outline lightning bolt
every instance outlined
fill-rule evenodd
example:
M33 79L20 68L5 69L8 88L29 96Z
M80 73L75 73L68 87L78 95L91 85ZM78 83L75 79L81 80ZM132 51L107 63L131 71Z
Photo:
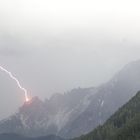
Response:
M25 101L28 102L29 100L27 90L23 87L21 85L18 79L9 71L4 68L5 67L0 66L0 70L4 72L10 76L10 78L14 80L19 88L24 92L25 97Z

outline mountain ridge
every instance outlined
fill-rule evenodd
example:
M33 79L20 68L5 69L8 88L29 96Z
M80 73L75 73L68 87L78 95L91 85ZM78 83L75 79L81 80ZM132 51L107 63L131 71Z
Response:
M0 133L15 133L22 134L26 136L31 136L36 137L44 135L56 134L62 137L67 138L71 138L76 137L89 132L98 126L103 124L117 109L127 102L130 98L134 96L139 89L140 85L140 61L136 61L131 63L127 65L110 80L106 83L96 88L95 87L87 88L82 88L74 89L69 92L64 94L57 94L53 96L49 99L42 102L38 97L34 97L31 102L23 105L16 114L3 121L0 121Z

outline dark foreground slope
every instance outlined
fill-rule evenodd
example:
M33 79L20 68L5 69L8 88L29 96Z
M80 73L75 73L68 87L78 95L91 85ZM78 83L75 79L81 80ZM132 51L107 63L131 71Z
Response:
M57 136L52 135L48 136L33 138L25 137L20 135L14 134L0 134L0 140L65 140Z
M121 108L111 117L107 120L105 124L96 128L95 130L88 134L76 139L77 140L140 140L140 92L138 92L130 101Z

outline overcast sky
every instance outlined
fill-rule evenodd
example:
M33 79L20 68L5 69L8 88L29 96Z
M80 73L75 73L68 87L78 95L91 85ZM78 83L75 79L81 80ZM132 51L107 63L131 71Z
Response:
M139 9L140 2L135 0L66 0L0 0L0 64L12 72L20 80L22 85L28 90L31 96L38 96L42 99L50 97L53 93L58 92L62 93L72 89L72 88L83 87L97 86L107 81L126 64L134 60L140 59L140 7ZM4 73L0 72L0 113L2 114L0 118L7 116L16 110L24 101L23 93L19 90L14 82L7 77Z

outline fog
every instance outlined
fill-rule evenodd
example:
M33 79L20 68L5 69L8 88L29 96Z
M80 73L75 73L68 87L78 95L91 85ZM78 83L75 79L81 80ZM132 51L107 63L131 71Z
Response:
M101 84L108 81L110 78L126 64L135 60L140 59L140 43L139 39L140 35L140 16L139 1L117 0L119 1L107 0L92 1L88 0L73 0L69 1L65 0L54 0L50 1L44 0L6 0L4 1L0 0L0 64L9 70L19 79L21 83L28 91L31 96L38 96L42 99L49 98L52 94L57 92L64 93L74 88L83 87L99 86ZM11 80L2 72L0 72L1 79L0 81L1 85L0 92L0 113L2 114L1 118L7 116L16 111L17 108L23 104L24 100L23 94L17 87L15 83Z

